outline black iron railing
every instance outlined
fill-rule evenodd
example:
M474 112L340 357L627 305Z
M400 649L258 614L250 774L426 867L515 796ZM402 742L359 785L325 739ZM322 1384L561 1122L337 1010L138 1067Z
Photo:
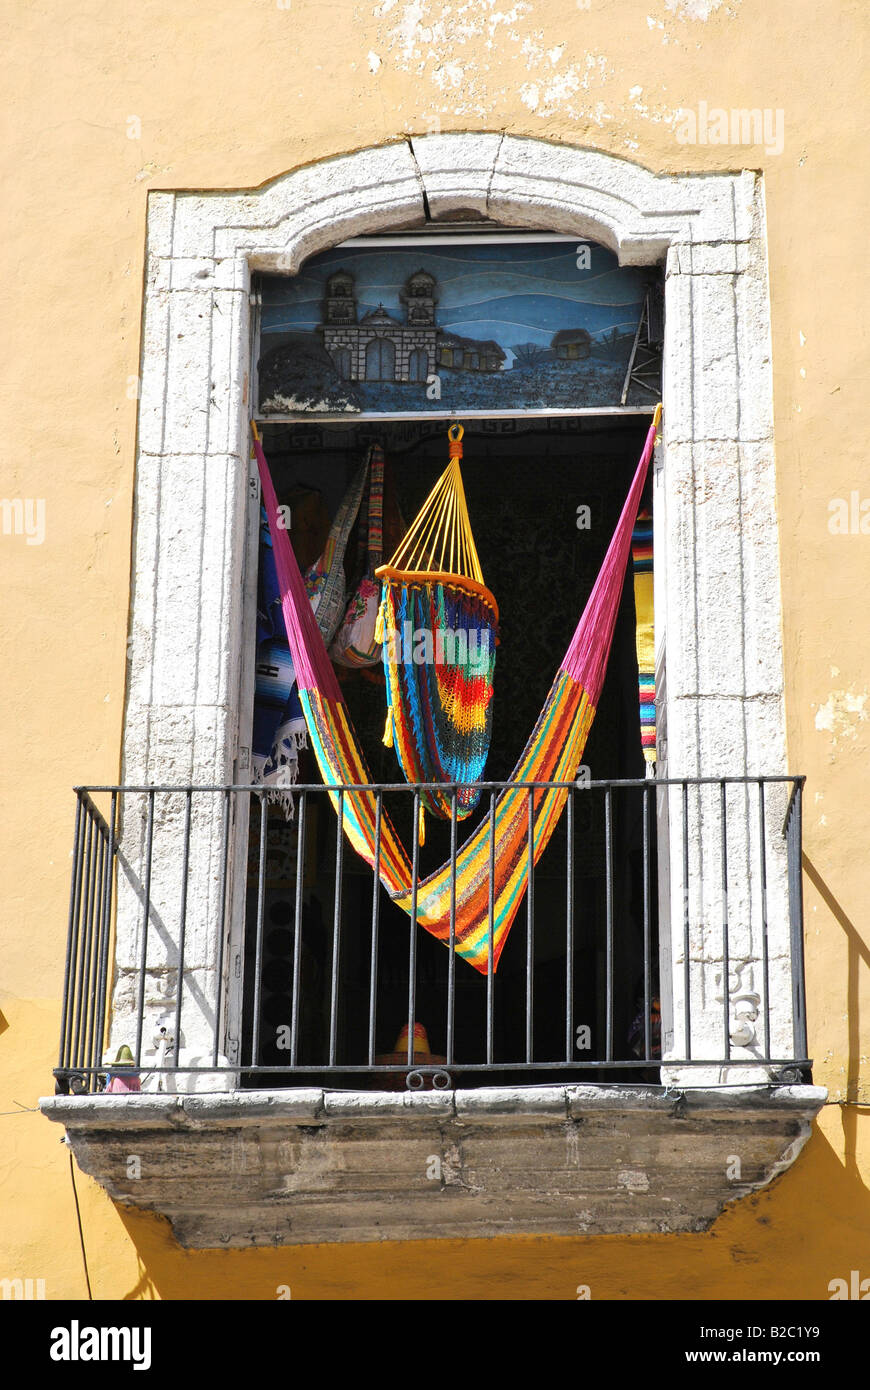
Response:
M209 1077L217 1088L307 1084L441 1087L564 1078L658 1080L661 1068L760 1067L759 1078L797 1079L808 1074L803 959L801 824L802 777L740 777L518 784L481 783L477 819L495 824L497 795L509 785L529 796L528 886L498 971L475 972L397 909L370 870L345 843L323 786L297 786L291 822L259 786L78 787L57 1086L61 1091L96 1091L118 1074L149 1088ZM374 792L378 835L387 810L412 847L413 886L443 860L452 864L451 942L455 935L455 874L460 828L455 814L444 826L431 822L425 857L417 833L421 786L384 784L336 790ZM565 810L550 847L533 866L533 795L558 785L568 792ZM771 966L790 979L790 1005L771 995ZM131 1050L127 1068L114 1055L121 1043ZM493 900L491 860L488 931L492 943ZM431 1046L414 1027L424 1023Z

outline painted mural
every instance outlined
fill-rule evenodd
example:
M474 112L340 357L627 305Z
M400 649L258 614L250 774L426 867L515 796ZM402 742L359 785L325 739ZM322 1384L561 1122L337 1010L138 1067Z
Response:
M297 276L263 275L258 403L262 415L549 409L653 404L658 398L660 354L656 342L656 313L649 307L656 295L656 273L644 268L620 268L614 255L603 246L574 242L477 242L469 244L337 248L310 259ZM633 370L644 362L645 374Z

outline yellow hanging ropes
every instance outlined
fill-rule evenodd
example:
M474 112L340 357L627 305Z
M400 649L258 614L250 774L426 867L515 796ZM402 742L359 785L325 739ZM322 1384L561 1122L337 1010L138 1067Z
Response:
M375 570L377 577L400 581L409 577L436 582L465 581L464 587L484 598L491 605L497 620L498 608L494 597L485 585L471 526L461 471L463 425L456 423L448 429L450 462L428 496L402 542L388 563Z

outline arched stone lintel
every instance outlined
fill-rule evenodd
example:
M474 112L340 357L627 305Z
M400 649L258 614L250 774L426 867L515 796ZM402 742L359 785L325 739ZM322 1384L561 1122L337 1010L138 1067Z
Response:
M686 243L744 242L752 236L756 178L750 173L697 176L655 175L631 161L597 151L581 150L544 141L492 134L432 135L337 157L284 174L254 192L197 194L152 193L148 249L159 257L224 259L245 256L252 268L296 272L307 257L358 234L423 225L427 210L433 219L464 213L503 224L538 227L602 241L625 265L660 261L670 246Z

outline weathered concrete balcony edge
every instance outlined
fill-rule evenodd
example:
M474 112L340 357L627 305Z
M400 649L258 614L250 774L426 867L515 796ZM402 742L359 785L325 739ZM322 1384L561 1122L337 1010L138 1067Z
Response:
M699 1231L707 1228L728 1203L764 1187L794 1162L810 1135L812 1119L826 1100L826 1090L806 1085L690 1089L664 1092L661 1088L563 1085L413 1093L335 1091L316 1089L185 1095L59 1096L39 1101L44 1114L65 1126L77 1162L119 1202L168 1217L181 1245L193 1248L544 1234L565 1235Z
M594 1112L636 1111L678 1114L682 1119L695 1112L727 1114L768 1111L814 1115L828 1097L825 1088L808 1085L782 1085L681 1088L591 1085L518 1086L436 1091L363 1091L304 1088L185 1094L127 1094L42 1097L38 1107L49 1118L70 1128L149 1127L161 1119L176 1127L201 1123L242 1124L257 1118L304 1124L333 1117L376 1120L389 1116L428 1119L434 1116L483 1120L488 1116L546 1115L564 1118Z

